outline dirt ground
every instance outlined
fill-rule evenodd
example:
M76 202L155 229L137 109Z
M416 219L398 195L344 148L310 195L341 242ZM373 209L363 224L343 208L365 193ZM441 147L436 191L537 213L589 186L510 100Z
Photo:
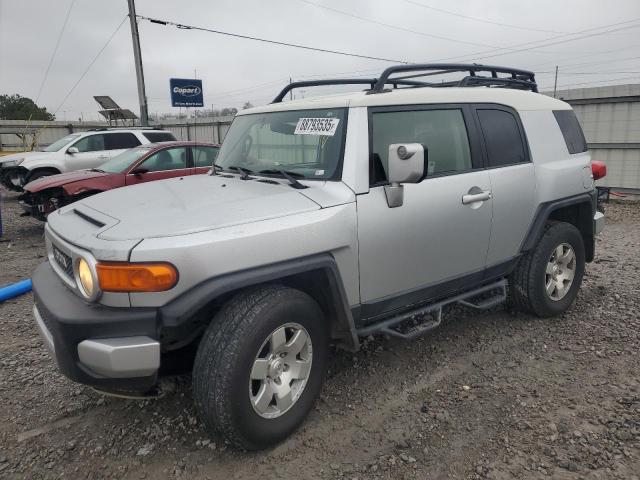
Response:
M59 374L38 336L31 315L31 294L0 304L0 478L128 478L251 479L255 478L386 479L640 479L640 203L617 204L607 206L608 225L597 244L597 260L589 266L576 304L563 318L541 319L500 310L479 314L459 308L448 310L444 327L413 342L394 341L380 337L368 339L359 354L335 352L322 396L307 421L293 437L273 449L257 453L240 452L226 447L220 438L208 439L196 418L191 399L190 379L187 375L168 381L164 398L143 402L105 397L84 386L74 384ZM0 285L28 277L35 265L44 260L43 226L35 220L20 217L15 195L3 192L4 237L0 238Z

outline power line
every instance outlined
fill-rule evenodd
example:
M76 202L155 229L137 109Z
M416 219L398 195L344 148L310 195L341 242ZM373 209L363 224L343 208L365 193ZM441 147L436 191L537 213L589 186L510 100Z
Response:
M357 19L366 22L382 26L396 30L452 42L477 46L488 47L492 49L490 52L505 50L514 50L514 52L522 51L515 48L521 45L502 47L495 45L461 40L454 38L422 32L372 19L324 5L308 0L296 0L298 1L342 15ZM573 33L566 33L560 36L539 40L526 43L537 43L547 41L552 39L575 35L582 32L577 32ZM545 50L536 52L543 54L557 54L562 52ZM546 45L529 48L531 49L536 48L540 48Z
M426 33L387 23L364 17L331 7L313 2L309 0L297 0L297 1L333 12L335 13L362 21L382 26L396 30L441 40L468 45L485 47L489 47L494 49L501 48L495 45L466 41L449 37Z
M476 55L486 53L493 53L497 50L514 49L521 47L526 47L514 51L513 53L567 42L576 41L581 39L614 32L630 28L636 28L640 25L628 25L639 21L639 17L627 21L595 27L572 33L565 34L536 41L523 43L482 52L477 52L470 55ZM411 62L399 60L376 57L347 52L331 50L267 39L190 25L138 15L138 18L154 23L166 26L173 26L179 29L189 29L224 35L278 45L352 57L390 62L407 63ZM231 91L226 93L247 91L259 88L260 84L254 86ZM502 52L482 57L475 57L476 59L504 55L510 52ZM582 35L588 32L621 26L627 25L623 27ZM563 38L566 40L539 45L531 45ZM459 56L436 60L432 60L432 62L452 60ZM320 5L304 0L299 0L316 6ZM276 80L260 85L274 84ZM324 75L305 75L311 77ZM356 72L366 72L369 70L361 70ZM215 96L221 97L224 93ZM567 39L565 37L576 37Z
M600 51L578 56L573 55L566 57L559 61L547 61L537 64L529 65L529 69L535 69L536 67L543 66L559 64L564 61L569 60L575 60L585 58L590 58L597 55L602 55L610 53L615 53L620 52L625 50L636 49L640 46L640 44L633 44L622 47L618 47L614 49ZM602 61L589 62L592 63L599 63Z
M639 77L635 76L630 76L628 77L623 77L598 81L583 82L560 85L559 84L558 88L570 87L582 85L598 84L599 83L613 82L625 80L636 79ZM543 88L547 88L549 87L545 87Z
M229 32L191 25L184 24L137 15L138 18L157 24L168 26L174 26L179 29L196 30L201 31L238 38L257 41L272 44L302 49L351 57L367 59L371 60L405 64L410 62L402 60L377 57L354 53L320 48L268 39Z
M640 71L625 71L603 72L572 72L560 71L561 74L566 75L599 75L622 74L640 74ZM551 75L556 73L554 72L536 72L536 75L543 74L539 76Z
M595 62L588 62L569 64L564 65L564 67L580 67L592 65L597 65L609 63L622 62L632 60L640 59L640 56L635 56L631 57L627 57L619 59L615 59L603 60Z
M70 14L76 1L77 0L72 0L69 6L61 29L57 38L56 43L48 64L43 78L38 91L35 102L37 104L41 94L49 73L55 57L57 53L61 40L70 16Z
M504 47L504 49L514 49L508 52L495 53L491 50L441 59L433 60L434 62L455 60L463 58L473 60L477 60L495 57L513 53L517 53L543 47L576 41L591 37L619 31L627 29L640 27L640 23L635 25L629 25L627 24L639 22L640 17L625 21L587 29L572 33L551 37L541 40L512 45L508 47ZM614 29L606 30L602 32L586 33L611 27L620 27ZM544 42L548 42L553 40L558 40L548 43L544 43L540 45L531 45ZM481 56L486 53L490 55ZM575 38L565 38L573 36ZM620 25L628 25L623 27Z
M64 98L60 104L54 112L54 115L62 107L68 98L79 84L95 63L102 53L107 47L116 34L122 26L128 17L128 15L125 15L122 20L113 32L109 37L106 42L98 52L69 91Z
M516 29L536 32L561 34L566 32L551 30L539 29L498 22L462 14L439 8L428 5L412 0L403 0L404 2L427 9L435 11L449 15L474 21L503 27Z

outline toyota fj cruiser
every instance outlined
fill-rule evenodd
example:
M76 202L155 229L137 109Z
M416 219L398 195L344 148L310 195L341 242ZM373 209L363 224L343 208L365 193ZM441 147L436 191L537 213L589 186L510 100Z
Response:
M168 131L151 128L100 128L82 132L72 133L58 140L41 151L22 152L9 155L0 158L0 183L10 190L23 191L23 186L30 182L43 177L73 171L93 168L97 167L128 149L137 146L156 142L175 141L174 135Z
M360 338L378 332L409 339L439 326L443 306L456 303L483 310L508 299L516 309L543 317L562 314L573 304L586 266L594 257L594 237L603 226L603 214L598 212L589 152L577 120L569 104L538 93L533 72L477 65L426 64L390 67L379 78L301 82L288 85L270 105L240 111L228 132L211 175L177 178L113 190L66 206L49 216L45 234L49 260L33 273L35 320L61 371L71 379L107 391L149 391L161 374L193 350L192 383L195 407L208 432L220 431L231 444L248 449L264 448L290 435L310 411L323 383L330 343L356 351ZM282 102L291 88L342 84L369 84L366 91ZM425 82L420 75L455 74L463 79Z

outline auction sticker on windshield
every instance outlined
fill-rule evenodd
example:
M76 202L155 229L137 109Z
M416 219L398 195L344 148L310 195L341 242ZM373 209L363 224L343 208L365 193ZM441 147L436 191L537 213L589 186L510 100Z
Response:
M333 136L335 133L340 119L336 118L299 118L294 134L299 135L316 135Z

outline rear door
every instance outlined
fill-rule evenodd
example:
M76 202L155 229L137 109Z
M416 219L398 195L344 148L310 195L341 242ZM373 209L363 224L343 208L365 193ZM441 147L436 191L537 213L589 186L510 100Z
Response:
M126 178L126 185L130 185L169 178L192 175L194 171L190 157L190 149L186 147L175 147L162 150L153 154L136 167L136 169L145 169L146 173L129 173Z
M488 276L494 270L497 274L501 273L502 268L517 256L534 214L535 204L535 170L531 160L524 129L516 111L506 106L494 105L476 105L475 110L480 129L485 161L490 177L493 200L493 211L491 241L487 256Z
M133 133L127 132L111 132L105 134L105 146L111 158L123 152L128 149L138 146L142 143L140 141Z
M440 296L482 279L490 236L492 209L489 174L483 167L477 129L471 108L463 105L383 107L369 109L370 151L370 191L357 196L361 299L363 317L370 318L425 299ZM421 143L427 147L427 176L418 184L404 184L404 205L389 209L383 186L387 183L388 146L395 143ZM483 200L471 201L469 195L484 196Z
M194 164L195 174L203 174L208 172L211 168L217 157L219 151L219 147L207 146L196 146L191 148L192 156Z

